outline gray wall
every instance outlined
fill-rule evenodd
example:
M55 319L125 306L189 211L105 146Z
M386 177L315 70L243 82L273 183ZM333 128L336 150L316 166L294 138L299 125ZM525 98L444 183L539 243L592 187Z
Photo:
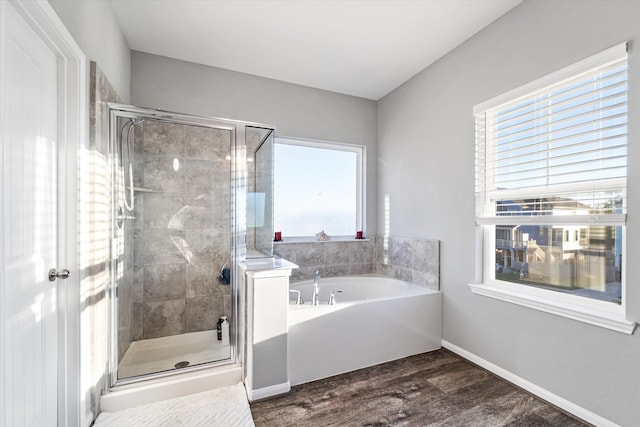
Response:
M96 61L123 101L128 102L130 98L130 49L117 21L109 1L99 0L48 0L51 5L82 50L90 60Z
M276 135L365 145L367 149L367 219L366 235L376 235L376 103L370 100L344 95L203 65L181 61L141 52L132 51L131 95L132 103L137 106L256 122L276 126Z
M472 294L467 285L474 280L474 126L472 109L475 104L542 76L626 40L632 41L629 59L629 195L628 240L626 249L629 319L640 321L640 267L634 261L640 249L640 240L636 231L640 225L640 154L640 122L635 112L640 111L640 1L532 1L528 0L381 100L378 106L378 230L382 229L387 216L391 234L441 239L441 289L444 293L444 339L597 414L624 426L637 425L640 415L637 397L640 393L640 370L637 365L640 352L640 333L631 336ZM385 210L385 195L390 199Z

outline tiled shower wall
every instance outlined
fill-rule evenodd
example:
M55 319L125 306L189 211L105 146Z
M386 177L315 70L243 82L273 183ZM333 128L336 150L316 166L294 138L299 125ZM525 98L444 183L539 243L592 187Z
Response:
M391 236L389 237L378 237L373 240L353 241L337 241L294 243L277 243L274 247L275 254L300 266L292 271L291 282L312 279L315 271L320 271L321 275L327 277L345 275L377 273L393 277L435 290L439 290L439 273L440 259L439 240L434 240Z
M148 120L135 128L135 217L133 234L132 329L133 340L153 338L197 331L214 329L219 316L230 313L230 286L221 284L218 278L224 264L230 262L231 228L231 197L230 172L231 132L226 130Z

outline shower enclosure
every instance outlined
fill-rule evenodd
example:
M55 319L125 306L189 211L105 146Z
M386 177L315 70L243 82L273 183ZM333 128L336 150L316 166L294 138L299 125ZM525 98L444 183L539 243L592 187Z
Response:
M271 176L271 156L255 155L258 148L269 153L274 128L243 122L166 112L117 104L108 104L111 182L111 322L110 357L111 385L125 384L133 381L236 362L240 359L242 336L241 319L243 315L237 263L246 259L247 252L270 256L273 248L264 236L272 236L271 181L256 184L258 158L269 170L264 176Z
M274 230L273 225L273 171L274 133L272 129L253 127L246 132L247 160L247 195L246 199L247 207L247 258L256 258L271 257L273 253Z

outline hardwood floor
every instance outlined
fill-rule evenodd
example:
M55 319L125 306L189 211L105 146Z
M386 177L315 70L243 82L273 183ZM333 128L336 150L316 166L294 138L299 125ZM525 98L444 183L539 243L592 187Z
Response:
M311 426L509 426L555 426L568 427L589 425L565 413L509 383L496 377L445 349L441 349L372 367L293 387L289 394L271 399L253 403L251 409L256 427Z

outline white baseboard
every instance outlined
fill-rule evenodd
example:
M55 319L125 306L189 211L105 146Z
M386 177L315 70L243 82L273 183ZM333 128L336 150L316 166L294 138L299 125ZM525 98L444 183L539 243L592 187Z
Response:
M289 380L287 382L254 390L247 388L247 392L248 400L252 402L262 399L286 393L291 390L291 386Z
M596 426L607 427L619 427L618 425L594 413L559 396L510 372L484 359L443 339L442 346L477 365L487 370L513 384L568 412L581 419Z

